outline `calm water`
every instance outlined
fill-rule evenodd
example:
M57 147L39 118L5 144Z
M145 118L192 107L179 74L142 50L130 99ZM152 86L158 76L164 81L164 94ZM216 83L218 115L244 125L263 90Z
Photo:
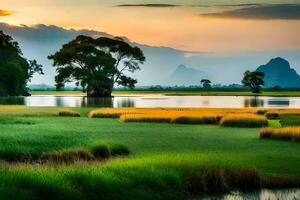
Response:
M300 108L300 97L249 97L239 96L241 97L233 96L172 96L154 95L128 96L116 96L112 98L89 98L81 96L62 96L40 95L28 97L20 97L0 98L0 105L15 105L38 106L53 106L76 107L113 107L117 108L122 107L204 107L227 108L259 107L293 108Z
M196 199L194 200L300 200L300 190L298 189L293 189L291 190L263 190L259 192L251 193L248 194L236 192L220 197L207 197Z

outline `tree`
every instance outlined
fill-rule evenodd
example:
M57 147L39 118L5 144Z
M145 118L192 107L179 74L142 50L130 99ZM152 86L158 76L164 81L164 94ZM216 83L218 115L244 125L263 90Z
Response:
M26 84L30 81L34 73L43 74L42 66L38 64L35 60L28 60L22 57L22 53L20 48L17 42L13 40L13 38L7 35L0 31L0 96L11 96L24 95L28 95L28 92L26 88Z
M211 88L211 81L207 79L203 79L202 78L201 83L204 89L205 88L206 89Z
M93 97L109 97L115 84L120 85L133 89L138 81L126 75L140 69L139 64L143 64L145 61L144 53L137 47L133 47L120 38L113 38L113 39L102 37L96 39L86 36L81 35L72 41L66 44L58 52L48 57L54 61L53 65L57 68L56 70L58 74L55 78L57 90L62 87L67 83L75 82L77 86L81 86L88 96Z
M260 72L254 72L246 71L244 74L244 76L241 82L246 87L250 87L253 93L260 93L261 91L261 89L264 84L264 79L263 81L264 75L264 73Z

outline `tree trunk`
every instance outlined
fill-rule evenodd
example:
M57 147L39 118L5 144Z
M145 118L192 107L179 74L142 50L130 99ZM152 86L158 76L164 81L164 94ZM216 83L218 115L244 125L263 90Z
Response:
M92 88L87 91L87 96L90 97L111 97L112 89L113 88L108 88L98 87L96 88Z

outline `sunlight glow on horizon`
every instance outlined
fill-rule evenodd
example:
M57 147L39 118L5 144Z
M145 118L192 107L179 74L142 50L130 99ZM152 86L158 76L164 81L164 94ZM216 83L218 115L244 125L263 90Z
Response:
M54 0L50 2L46 0L38 2L35 0L25 3L17 0L13 0L5 5L1 10L11 10L15 12L13 15L0 17L0 22L16 25L24 24L30 26L37 24L55 25L70 29L91 29L107 33L118 36L124 36L135 42L156 46L165 46L192 51L219 52L246 51L283 50L300 50L300 41L298 37L300 34L300 20L253 20L231 19L222 19L198 16L200 13L213 12L221 8L183 7L161 8L132 8L114 7L110 1L105 1L98 3L94 0L85 4L81 1L77 0L73 2L68 0L62 1Z

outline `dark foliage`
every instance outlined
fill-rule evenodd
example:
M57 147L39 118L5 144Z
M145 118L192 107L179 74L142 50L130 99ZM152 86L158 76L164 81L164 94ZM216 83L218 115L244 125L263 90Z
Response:
M112 90L115 84L131 88L134 88L137 81L126 75L128 72L132 73L135 71L140 69L139 64L144 64L145 58L143 52L137 47L133 47L120 38L115 38L113 39L102 37L96 39L86 36L80 36L66 44L57 52L53 55L49 56L49 59L52 59L55 67L58 74L55 78L57 89L63 88L65 84L69 82L76 82L76 85L82 87L84 92L87 91L88 96L101 97L111 96Z

